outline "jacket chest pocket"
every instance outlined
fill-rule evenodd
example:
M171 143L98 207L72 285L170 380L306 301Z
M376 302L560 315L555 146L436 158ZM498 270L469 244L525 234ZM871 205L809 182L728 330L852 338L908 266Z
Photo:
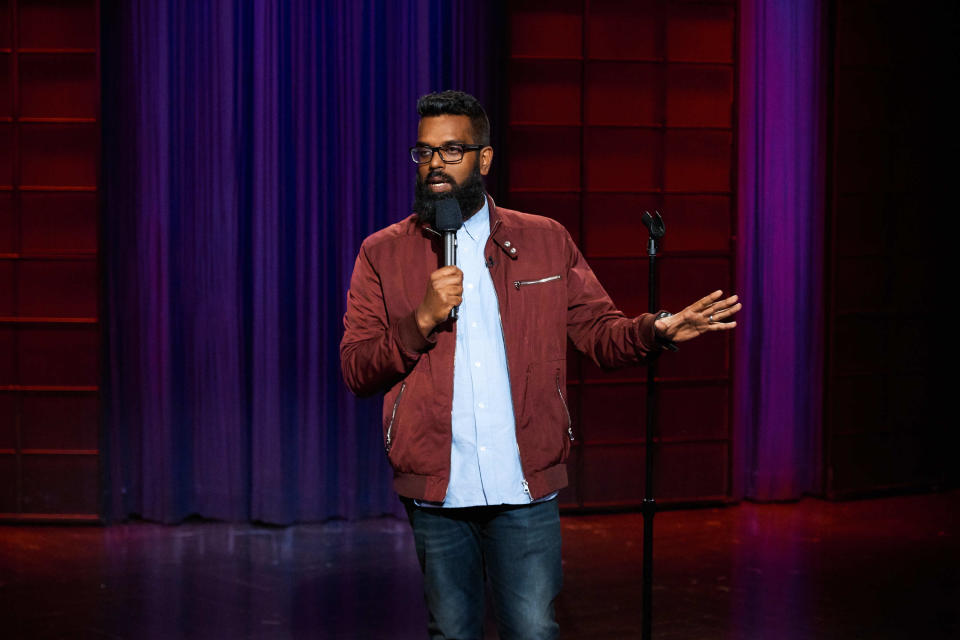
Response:
M536 279L522 280L516 280L512 283L516 290L520 291L523 287L527 287L535 285L541 285L561 280L561 274L556 274Z

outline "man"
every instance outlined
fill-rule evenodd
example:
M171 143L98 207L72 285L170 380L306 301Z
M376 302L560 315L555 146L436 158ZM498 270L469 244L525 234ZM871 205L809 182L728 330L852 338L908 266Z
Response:
M349 289L340 354L346 383L358 396L385 392L383 415L384 446L394 470L394 486L407 508L424 581L431 639L482 638L485 578L489 577L501 639L557 638L553 604L561 585L560 526L556 494L567 482L565 463L574 433L565 397L566 343L568 336L579 350L605 368L633 365L657 355L664 345L736 326L730 319L741 307L736 298L714 292L677 314L645 314L631 320L615 308L563 226L551 219L498 208L482 187L493 160L487 116L476 98L462 92L445 91L420 98L418 139L410 154L418 168L413 215L366 238L360 249ZM444 249L439 233L432 228L437 201L455 197L466 220L457 234L457 266L440 266ZM452 308L459 307L457 320L449 319Z

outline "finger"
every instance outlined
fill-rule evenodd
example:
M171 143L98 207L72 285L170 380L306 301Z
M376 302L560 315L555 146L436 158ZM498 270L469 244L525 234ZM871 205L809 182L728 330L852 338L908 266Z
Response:
M728 322L715 322L708 325L708 330L713 331L720 331L729 330L735 328L737 324L736 321L732 321Z
M447 265L436 270L431 274L431 278L436 279L446 277L459 275L462 279L462 271L454 265Z
M722 295L722 290L718 290L700 299L695 305L695 306L699 311L703 311L713 305Z
M452 287L460 287L462 291L463 284L462 277L451 276L447 276L434 281L434 287L439 290L442 289L446 289Z

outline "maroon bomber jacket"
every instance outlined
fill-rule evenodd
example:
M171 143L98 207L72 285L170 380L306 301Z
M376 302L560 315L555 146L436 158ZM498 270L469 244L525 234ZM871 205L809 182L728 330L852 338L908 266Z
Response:
M660 349L654 338L654 316L646 313L632 320L617 310L564 227L552 219L497 207L489 196L491 232L484 251L499 302L522 470L533 500L567 486L566 462L574 432L565 399L567 335L578 349L604 369L640 363ZM342 371L347 385L359 397L385 392L383 408L383 442L394 471L394 488L402 496L437 502L443 501L449 480L452 432L451 423L456 322L441 323L426 340L419 331L414 314L424 296L430 274L441 264L442 246L440 235L413 215L370 236L362 243L348 290L343 336L340 347Z

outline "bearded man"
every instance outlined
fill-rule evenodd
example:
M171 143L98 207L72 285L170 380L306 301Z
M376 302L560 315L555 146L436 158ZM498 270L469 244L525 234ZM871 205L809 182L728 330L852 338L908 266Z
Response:
M565 464L574 435L566 398L566 340L604 369L635 365L657 356L665 346L736 326L729 318L741 309L736 297L714 292L674 315L664 312L628 318L614 306L564 227L554 220L498 207L483 189L493 158L487 115L475 97L455 90L422 96L417 106L420 119L416 144L409 151L418 171L413 215L368 237L360 248L348 293L341 350L342 371L350 390L361 396L383 393L383 445L394 470L394 487L406 507L422 572L431 639L478 639L483 637L485 576L489 579L501 639L546 639L558 636L553 604L561 588L561 530L556 495L568 483ZM442 266L442 235L433 228L438 201L455 197L466 221L457 232L457 266Z

